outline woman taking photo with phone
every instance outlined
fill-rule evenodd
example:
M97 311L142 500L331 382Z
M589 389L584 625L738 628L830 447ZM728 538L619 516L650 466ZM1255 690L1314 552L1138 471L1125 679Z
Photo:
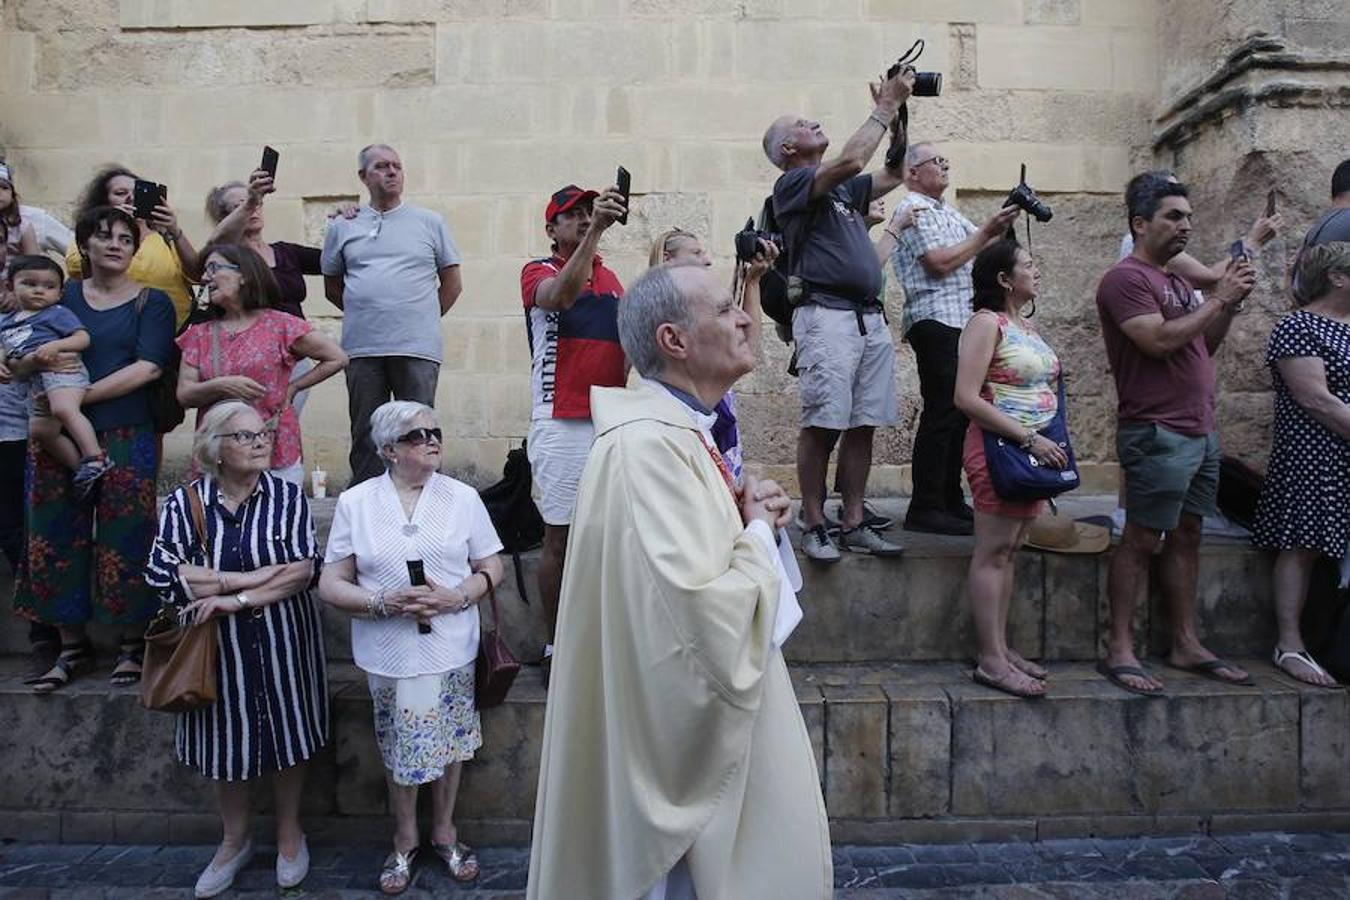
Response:
M104 206L118 208L132 217L138 236L136 252L126 276L142 286L162 291L169 296L174 308L176 330L180 330L187 321L193 307L192 284L199 275L196 250L178 225L175 211L166 201L157 203L148 218L137 218L134 203L135 185L139 178L125 166L113 165L99 171L87 185L76 205L75 217L77 221L94 208ZM72 246L66 257L68 278L79 280L86 275L78 246Z

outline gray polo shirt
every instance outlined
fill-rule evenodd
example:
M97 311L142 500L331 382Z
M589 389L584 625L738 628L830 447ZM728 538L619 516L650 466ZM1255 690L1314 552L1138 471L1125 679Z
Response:
M397 356L442 361L438 270L461 262L460 254L441 215L405 203L383 214L363 205L354 219L337 218L329 223L322 250L321 269L325 276L344 277L344 307L342 346L350 357Z

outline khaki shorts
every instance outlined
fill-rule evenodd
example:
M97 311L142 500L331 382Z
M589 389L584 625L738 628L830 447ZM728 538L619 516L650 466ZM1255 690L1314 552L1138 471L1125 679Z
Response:
M574 511L578 485L594 436L594 428L591 419L540 419L532 422L528 438L527 452L532 474L532 496L545 523L554 526L570 526Z
M1217 432L1202 436L1183 435L1155 423L1120 423L1117 432L1118 459L1125 478L1126 495L1125 508L1127 521L1151 530L1166 531L1176 529L1183 513L1204 517L1215 513L1220 463L1220 455Z
M866 334L861 333L855 311L827 308L812 303L796 309L793 318L793 338L797 348L797 361L802 409L801 426L840 431L863 426L887 426L898 422L898 408L894 375L895 353L889 329L880 311L865 312L862 319Z

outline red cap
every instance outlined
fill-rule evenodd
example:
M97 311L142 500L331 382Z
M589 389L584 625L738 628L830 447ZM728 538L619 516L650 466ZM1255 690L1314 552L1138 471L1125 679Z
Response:
M557 216L583 202L589 202L598 196L598 192L591 190L584 190L573 184L570 184L556 191L551 197L546 209L546 222L550 223L554 221Z

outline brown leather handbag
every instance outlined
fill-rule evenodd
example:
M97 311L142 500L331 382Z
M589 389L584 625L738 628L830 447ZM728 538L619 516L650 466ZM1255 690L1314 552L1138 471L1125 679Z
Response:
M484 575L489 585L488 591L493 620L491 626L481 633L475 671L475 702L478 709L486 709L502 705L520 669L520 664L511 652L499 632L499 616L494 588L490 576Z
M217 697L218 624L211 620L196 626L187 622L173 603L165 603L151 621L145 634L146 644L140 693L141 702L147 709L170 712L183 712L216 703ZM209 562L211 555L206 537L205 512L196 486L190 483L186 489L194 535Z

